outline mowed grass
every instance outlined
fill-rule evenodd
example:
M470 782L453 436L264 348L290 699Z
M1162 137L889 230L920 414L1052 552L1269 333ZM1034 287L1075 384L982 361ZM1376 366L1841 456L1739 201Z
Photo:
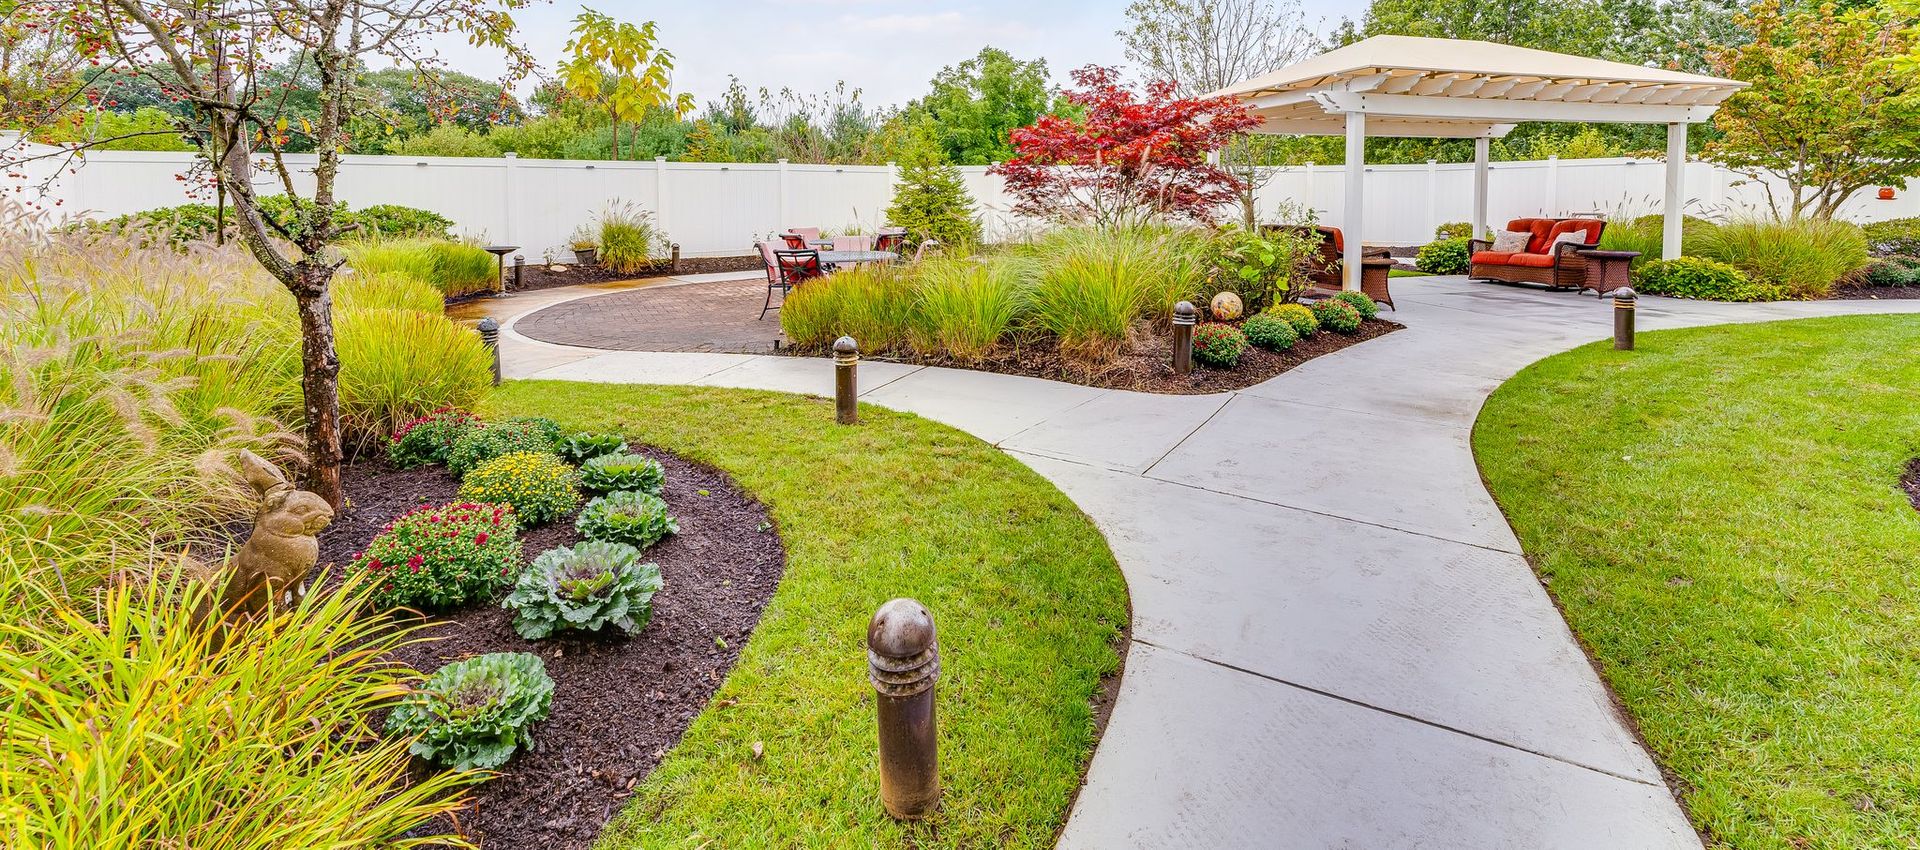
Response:
M786 574L734 669L709 706L607 830L602 848L923 847L1050 847L1094 745L1090 698L1118 662L1114 644L1128 614L1124 582L1102 536L1068 499L1033 472L973 437L910 415L865 406L859 427L836 427L830 400L734 390L513 382L492 397L489 414L547 415L574 429L612 430L722 468L768 506L789 550ZM866 678L865 627L876 606L898 595L918 598L935 614L942 657L938 705L944 799L937 816L920 825L897 825L879 805L873 691ZM647 711L644 686L636 686L634 711Z
M1902 470L1920 448L1920 316L1836 318L1643 334L1634 353L1595 344L1536 364L1496 391L1476 425L1474 444L1482 469L1532 560L1660 759L1678 778L1692 818L1714 846L1746 850L1920 847L1920 550L1920 519L1898 486Z

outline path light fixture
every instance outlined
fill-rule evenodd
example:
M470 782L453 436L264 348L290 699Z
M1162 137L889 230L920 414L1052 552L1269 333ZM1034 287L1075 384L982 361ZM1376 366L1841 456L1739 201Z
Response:
M1613 292L1614 312L1614 350L1633 350L1635 342L1635 320L1637 293L1630 287L1621 287Z
M870 682L876 690L881 800L889 815L899 820L919 820L936 809L941 793L938 772L935 686L941 669L934 620L924 605L910 598L896 598L880 606L870 621L867 637Z
M496 386L502 382L502 372L501 359L498 340L500 327L497 321L493 317L489 316L480 320L476 326L476 330L480 336L483 346L488 350L491 362L492 383Z
M1173 308L1172 327L1172 365L1176 374L1189 374L1192 370L1192 359L1193 349L1192 340L1194 327L1197 321L1197 310L1193 304L1184 300L1177 303Z
M858 423L857 402L857 370L858 357L857 342L850 336L841 336L833 345L835 372L836 423L843 425L852 425Z

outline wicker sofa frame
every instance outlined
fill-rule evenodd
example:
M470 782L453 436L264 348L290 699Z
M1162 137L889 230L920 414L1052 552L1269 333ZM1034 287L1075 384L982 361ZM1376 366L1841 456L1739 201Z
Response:
M1579 251L1596 249L1605 225L1604 220L1571 218L1567 219L1517 219L1509 221L1506 230L1532 232L1529 248L1539 247L1535 243L1559 234L1592 225L1592 242L1561 242L1551 245L1551 265L1545 266L1517 264L1490 260L1492 243L1487 239L1470 239L1468 245L1470 257L1469 279L1544 285L1551 289L1581 290L1587 286L1587 260L1579 255Z

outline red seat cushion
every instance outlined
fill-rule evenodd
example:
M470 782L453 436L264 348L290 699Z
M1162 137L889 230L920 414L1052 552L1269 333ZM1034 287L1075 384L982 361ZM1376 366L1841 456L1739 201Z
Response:
M1506 265L1541 268L1552 268L1555 264L1553 256L1545 254L1531 253L1515 253L1506 261Z
M1478 251L1471 256L1471 262L1480 264L1495 265L1502 265L1509 264L1510 258L1514 256L1514 252Z
M1550 244L1552 239L1562 234L1577 232L1582 234L1581 242L1585 244L1592 244L1597 243L1602 229L1604 225L1604 221L1589 219L1565 219L1554 223L1548 238Z

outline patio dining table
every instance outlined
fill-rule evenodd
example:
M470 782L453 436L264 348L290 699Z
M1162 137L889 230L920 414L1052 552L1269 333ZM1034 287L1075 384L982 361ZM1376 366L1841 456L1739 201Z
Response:
M898 252L884 251L830 251L824 250L818 252L820 261L824 263L839 264L854 264L870 262L891 262L899 258Z

